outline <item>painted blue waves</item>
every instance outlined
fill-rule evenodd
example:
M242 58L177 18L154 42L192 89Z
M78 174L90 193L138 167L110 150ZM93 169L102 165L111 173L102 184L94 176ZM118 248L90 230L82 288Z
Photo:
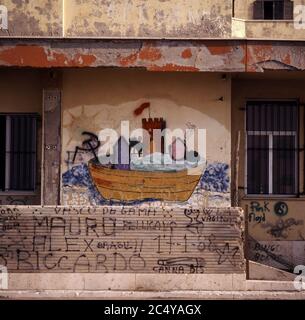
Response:
M86 187L88 190L88 195L91 203L97 205L109 205L113 204L134 205L140 204L144 202L151 201L158 201L155 199L147 199L143 201L124 202L110 201L103 198L95 186L91 178L89 170L87 164L81 164L74 167L64 173L62 177L63 186L67 186L71 187L73 186ZM200 181L200 187L207 191L224 193L230 191L229 165L224 163L220 163L216 162L208 165Z

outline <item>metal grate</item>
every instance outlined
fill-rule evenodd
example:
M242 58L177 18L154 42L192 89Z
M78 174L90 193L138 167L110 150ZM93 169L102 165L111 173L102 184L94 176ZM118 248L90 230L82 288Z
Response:
M36 145L37 117L35 114L12 114L10 115L1 115L0 119L1 141L0 141L2 152L0 155L1 160L0 177L0 186L2 191L35 191L36 169L36 157L37 149Z
M298 153L299 127L298 123L299 115L299 107L297 101L248 101L246 111L247 149L247 194L268 194L291 195L298 193Z

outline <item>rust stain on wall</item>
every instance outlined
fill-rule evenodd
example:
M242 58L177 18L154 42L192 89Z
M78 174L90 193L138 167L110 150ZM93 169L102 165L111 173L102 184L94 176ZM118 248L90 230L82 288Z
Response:
M266 43L258 42L252 42L247 45L247 71L252 72L262 72L265 70L305 70L305 47L303 43L281 42L270 42Z
M149 46L141 49L139 52L133 53L129 55L124 57L120 57L119 62L120 65L125 67L130 66L136 64L137 60L152 61L156 61L161 59L162 55L159 49Z
M159 49L151 47L146 47L141 50L139 54L139 58L142 60L154 61L159 60L161 59L162 55Z
M261 61L270 60L273 55L273 47L269 44L270 45L265 45L257 46L253 47L253 52L255 59ZM253 56L250 55L250 57L248 56L249 58Z
M291 58L289 53L287 53L283 60L284 63L288 65L292 64L291 63Z
M137 61L138 57L138 53L135 53L131 54L125 57L120 57L119 62L120 65L124 67L127 67L134 64Z
M22 66L41 67L66 67L89 66L93 64L96 59L93 55L88 55L77 53L73 56L70 57L63 53L59 53L51 50L46 50L44 47L28 45L30 46L17 46L2 50L0 50L0 59L4 65Z
M232 47L227 45L207 45L208 49L212 55L224 55L232 52Z
M242 57L240 61L240 63L244 65L245 66L245 70L246 72L247 64L247 47L246 43L242 44L241 43L241 47L243 52Z
M222 41L157 41L153 40L149 41L134 40L128 41L124 40L100 41L76 41L72 43L68 40L53 42L32 40L27 42L18 40L4 40L0 46L0 65L5 66L28 67L39 67L43 68L52 67L134 67L145 68L150 71L174 71L245 72L263 72L267 70L305 70L305 43L270 41L266 43L262 41L232 41L228 42Z
M181 57L184 59L189 59L193 56L192 53L191 49L187 48L188 49L183 50L181 54Z
M147 69L149 71L158 71L169 72L180 71L178 72L184 71L195 72L199 72L200 70L200 69L196 67L179 65L171 63L164 65L161 66L155 65L148 66Z

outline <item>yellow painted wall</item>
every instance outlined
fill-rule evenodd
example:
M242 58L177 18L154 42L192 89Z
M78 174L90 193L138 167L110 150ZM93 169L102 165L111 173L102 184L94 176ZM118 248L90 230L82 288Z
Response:
M231 32L231 16L232 4L231 0L204 1L190 0L131 0L118 0L114 1L106 0L37 0L33 1L13 0L4 0L0 3L8 8L9 30L0 30L0 36L18 36L75 37L171 37L192 37L190 38L213 37L220 38L229 37Z
M33 0L29 1L19 0L2 0L0 4L6 6L8 13L8 30L0 30L0 36L28 36L59 37L62 33L62 0Z
M221 38L230 36L231 14L231 0L209 0L205 1L189 0L152 0L148 1L142 0L135 0L131 1L125 0L108 1L106 0L92 1L88 0L83 1L69 0L65 2L65 32L67 36L88 36L109 37L113 36L118 37L175 37L179 38L186 37L217 37Z
M106 0L37 0L33 1L13 0L4 0L0 3L8 8L8 30L0 30L0 37L56 37L77 38L81 37L90 38L193 38L245 38L268 39L288 39L303 40L305 36L305 29L296 30L293 21L273 21L253 20L253 0L235 0L234 16L232 20L232 0L208 0L204 1L192 0L118 0L114 1ZM294 5L305 5L305 0L295 0Z

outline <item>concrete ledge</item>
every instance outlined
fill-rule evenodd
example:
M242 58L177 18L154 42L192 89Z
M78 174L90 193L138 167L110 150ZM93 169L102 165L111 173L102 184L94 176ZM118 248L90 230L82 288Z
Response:
M292 281L276 281L246 280L246 274L132 274L69 273L68 273L15 273L9 275L9 290L0 290L0 299L113 299L232 299L305 299L305 291L300 292L295 289Z
M265 291L296 291L293 281L269 281L251 280L247 280L246 283L246 290L249 291L256 291L260 290Z
M237 290L241 290L245 288L246 274L183 274L179 275L167 274L136 274L136 290L141 291L180 290L190 290L194 291L207 290L215 291L220 290L224 291Z
M8 286L9 290L35 290L39 291L44 290L84 290L93 291L97 290L132 291L181 291L185 290L200 291L231 291L246 290L246 277L245 273L239 274L134 274L94 273L9 273Z
M161 291L157 292L143 291L81 291L57 290L46 290L44 291L0 291L0 299L12 299L16 300L35 299L64 299L69 300L84 299L107 300L142 300L146 299L157 300L168 299L166 300L174 299L211 300L278 300L282 299L297 300L305 300L305 291L299 292L294 292L278 291L274 292L266 291L169 291Z

